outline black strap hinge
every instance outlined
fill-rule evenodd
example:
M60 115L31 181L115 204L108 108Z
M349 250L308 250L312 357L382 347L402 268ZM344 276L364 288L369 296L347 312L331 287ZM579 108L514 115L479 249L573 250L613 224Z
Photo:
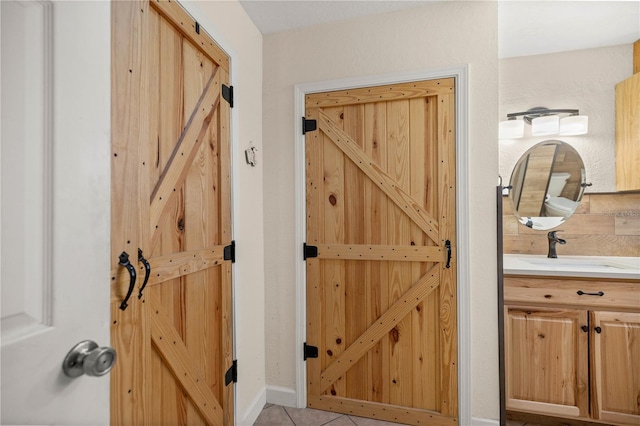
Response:
M195 25L195 32L198 34L200 34L200 25L196 20Z
M309 345L305 342L303 347L304 357L305 362L307 358L318 358L318 347Z
M308 245L305 243L303 243L303 260L305 260L308 258L314 258L318 257L318 250L317 246Z
M233 86L227 86L223 84L222 87L222 96L229 104L232 109L234 106L234 90Z
M225 246L224 248L223 255L223 259L226 260L231 260L232 263L235 263L236 259L235 252L236 252L235 248L236 248L235 240L233 240L230 245Z
M237 366L237 360L233 360L232 365L227 371L225 374L225 386L227 386L231 383L237 383L238 379Z
M317 121L314 119L307 119L304 117L302 117L302 131L303 135L307 133L307 132L314 131L317 129Z

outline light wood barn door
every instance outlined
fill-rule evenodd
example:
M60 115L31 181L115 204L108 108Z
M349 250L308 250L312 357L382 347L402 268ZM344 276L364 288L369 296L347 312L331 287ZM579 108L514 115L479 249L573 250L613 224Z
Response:
M457 371L455 190L455 154L454 79L445 79L315 94L306 96L306 118L317 120L317 130L306 133L307 244L318 247L318 257L307 259L307 344L319 348L319 358L307 358L308 407L409 424L456 424L458 416Z
M233 383L226 384L225 374L232 365L231 261L224 259L224 247L231 244L229 103L221 96L222 85L229 85L229 59L215 43L175 1L154 0L150 1L113 1L112 6L112 257L111 332L118 359L111 376L111 423L117 425L233 425ZM121 306L129 287L130 275L117 261L124 250L138 273L135 287L124 311ZM146 288L140 290L147 272L143 261L139 260L139 248L151 268Z

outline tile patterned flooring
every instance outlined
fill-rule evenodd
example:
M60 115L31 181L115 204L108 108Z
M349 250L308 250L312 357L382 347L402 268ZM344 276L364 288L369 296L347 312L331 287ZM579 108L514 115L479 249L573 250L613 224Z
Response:
M308 408L302 409L280 406L267 403L253 426L387 426L398 425L398 423L394 423L347 415L317 410ZM525 426L524 422L508 421L506 426ZM536 426L532 424L526 424L526 426Z
M280 406L271 404L267 404L254 424L254 426L336 426L386 426L399 425L396 423L381 421L336 413L317 410L308 408L302 409Z

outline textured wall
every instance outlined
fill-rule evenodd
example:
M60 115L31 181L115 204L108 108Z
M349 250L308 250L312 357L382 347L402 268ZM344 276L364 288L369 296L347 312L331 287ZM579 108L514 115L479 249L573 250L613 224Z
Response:
M523 153L538 142L548 139L560 139L572 145L581 155L585 164L588 182L593 182L588 192L615 192L615 84L632 75L632 44L590 49L551 54L513 58L500 60L500 109L500 120L505 120L508 113L525 111L533 107L562 108L574 108L589 116L589 134L578 136L568 136L530 137L530 133L525 133L525 138L500 141L500 173L505 183L509 181L514 166ZM525 132L530 131L530 126L525 126Z
M264 73L263 112L265 171L264 187L265 201L265 241L269 249L265 251L267 358L267 384L290 389L295 389L295 262L300 260L300 247L295 246L294 133L294 84L407 71L427 70L469 64L470 105L469 110L469 182L458 182L469 187L472 212L470 223L470 264L462 266L470 269L472 306L472 413L474 417L498 418L498 400L496 264L495 190L498 161L497 131L498 109L497 8L496 2L437 2L413 9L264 36Z

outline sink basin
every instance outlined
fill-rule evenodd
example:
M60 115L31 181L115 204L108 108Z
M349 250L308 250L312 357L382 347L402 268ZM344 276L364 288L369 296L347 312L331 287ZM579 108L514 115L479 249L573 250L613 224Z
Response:
M509 275L532 275L565 276L597 278L630 279L640 280L640 257L618 257L596 256L564 256L554 259L544 256L530 255L504 254L504 274Z

